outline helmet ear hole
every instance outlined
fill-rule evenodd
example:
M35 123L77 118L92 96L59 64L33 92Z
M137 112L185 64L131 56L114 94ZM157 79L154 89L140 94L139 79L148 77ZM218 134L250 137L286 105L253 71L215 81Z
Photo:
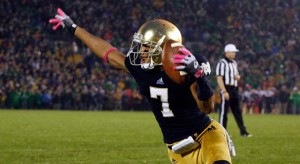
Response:
M162 59L161 55L157 56L153 56L152 59L154 62L155 63L159 64L162 63Z

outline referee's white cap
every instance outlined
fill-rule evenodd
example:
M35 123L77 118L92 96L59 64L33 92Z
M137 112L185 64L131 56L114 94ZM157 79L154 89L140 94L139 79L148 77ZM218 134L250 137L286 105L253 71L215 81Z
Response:
M239 52L239 51L234 44L227 44L225 47L224 51L227 52Z

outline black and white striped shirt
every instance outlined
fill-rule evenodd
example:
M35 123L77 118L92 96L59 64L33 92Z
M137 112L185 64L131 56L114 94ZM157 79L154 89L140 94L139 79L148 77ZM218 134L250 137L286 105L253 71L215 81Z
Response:
M230 60L223 58L218 63L216 69L216 75L218 76L222 76L224 81L224 85L227 86L232 86L237 87L238 85L238 83L236 79L235 78L236 75L240 75L239 74L237 67L237 64L235 60Z

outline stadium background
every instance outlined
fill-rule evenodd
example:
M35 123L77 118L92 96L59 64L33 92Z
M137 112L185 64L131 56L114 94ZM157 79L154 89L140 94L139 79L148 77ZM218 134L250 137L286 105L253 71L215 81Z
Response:
M122 1L115 0L103 1L81 0L69 1L15 0L17 1L1 0L0 5L0 100L0 108L7 109L65 109L88 110L147 110L148 106L146 101L139 95L137 87L131 76L125 73L121 73L95 57L86 47L73 37L62 31L53 31L48 23L49 18L53 17L58 6L66 11L75 22L92 33L102 37L126 53L130 45L132 36L145 21L157 18L163 18L171 21L181 30L185 44L195 54L202 54L207 57L213 68L211 80L217 91L214 75L214 69L217 62L223 55L223 48L225 44L230 42L236 44L240 51L237 56L242 79L239 84L245 113L247 106L253 108L253 112L282 113L281 105L287 104L287 113L299 113L300 99L299 89L300 85L299 67L300 63L299 28L299 15L300 1L294 0L283 1L275 0L258 1L220 0L205 0L199 1L183 0L165 1L161 0L147 1L130 0Z

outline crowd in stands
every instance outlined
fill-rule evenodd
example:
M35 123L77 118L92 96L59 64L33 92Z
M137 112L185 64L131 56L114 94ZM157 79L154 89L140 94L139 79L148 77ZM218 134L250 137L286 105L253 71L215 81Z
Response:
M37 0L2 0L0 6L0 108L7 109L42 109L113 110L145 110L149 109L147 101L139 94L137 85L129 74L115 70L92 53L86 46L63 30L52 31L52 27L47 21L54 16L59 6L79 25L92 33L105 39L126 54L130 46L133 35L144 22L156 18L162 18L172 22L181 30L184 40L184 44L195 54L203 54L210 61L213 71L210 79L217 92L214 70L218 60L222 57L224 44L229 43L235 43L240 51L237 56L241 77L240 86L243 108L245 113L285 113L300 114L300 78L299 74L300 60L300 1L294 0L281 1L277 0L253 1L227 0L176 0L172 1L156 0L150 1L128 0L104 0L100 1L86 0L47 1Z

